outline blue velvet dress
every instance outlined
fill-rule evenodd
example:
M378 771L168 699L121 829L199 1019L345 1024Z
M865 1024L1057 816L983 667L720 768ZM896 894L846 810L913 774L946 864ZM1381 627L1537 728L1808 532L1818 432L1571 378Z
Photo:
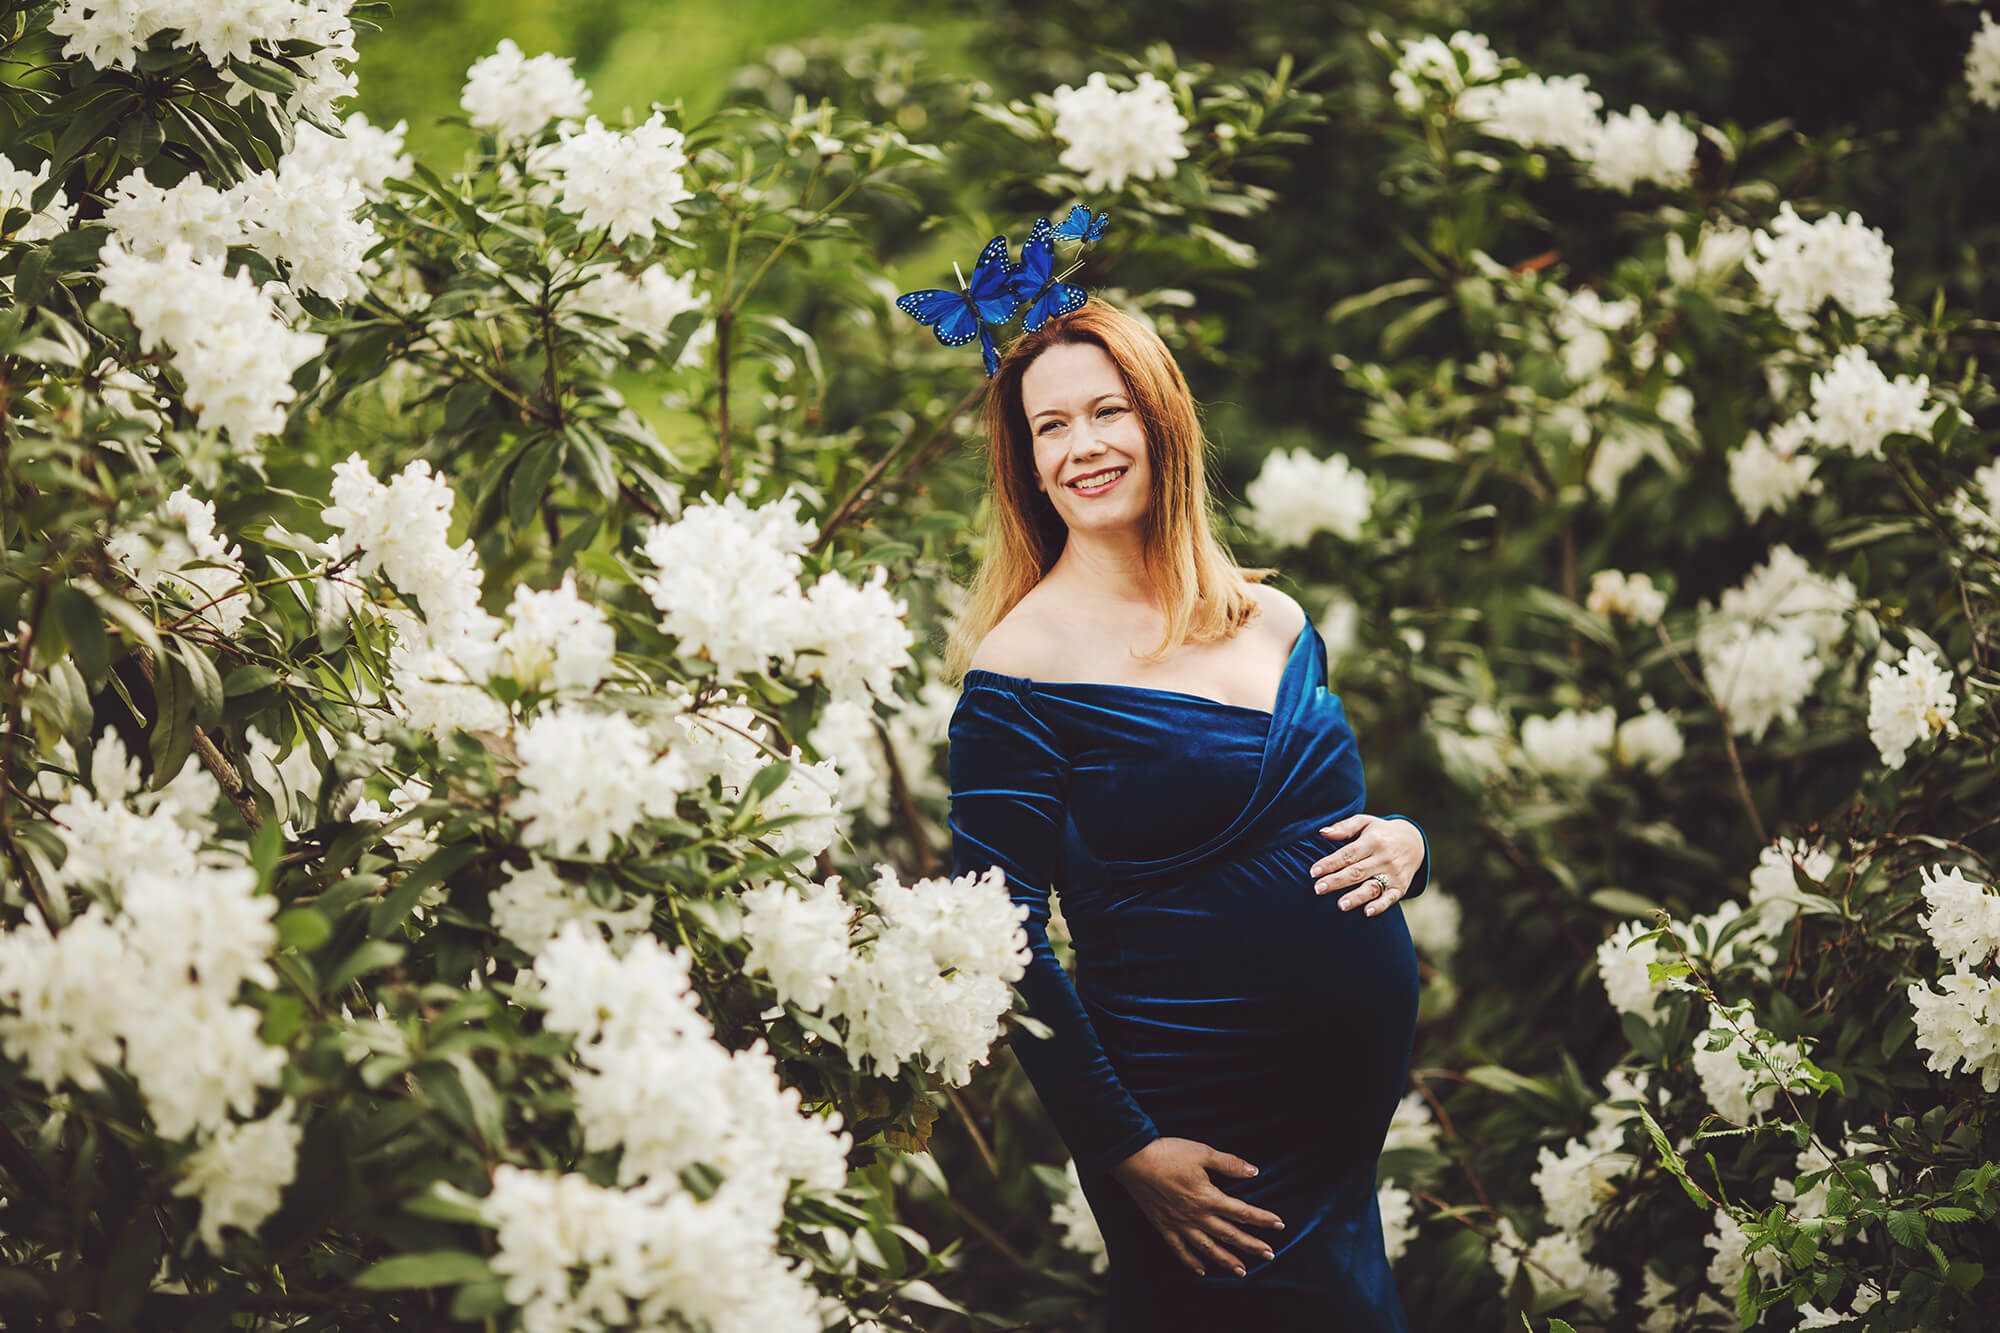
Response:
M1294 642L1272 712L1189 693L1108 682L1048 682L972 668L948 728L953 874L1002 867L1015 902L1025 904L1033 960L1018 985L1030 1013L1053 1029L1048 1039L1016 1029L1011 1045L1071 1154L1106 1243L1109 1329L1255 1331L1263 1333L1403 1333L1406 1321L1385 1253L1374 1177L1385 1134L1407 1079L1419 990L1415 951L1399 905L1372 916L1313 891L1309 866L1341 843L1317 830L1365 807L1364 772L1340 696L1329 690L1325 644L1308 620ZM1243 1255L1244 1278L1211 1261L1199 1276L1178 1259L1109 1168L1161 1135L1196 1139L1257 1165L1257 1177L1209 1176L1220 1189L1278 1214L1285 1228L1244 1227L1271 1245L1274 1259ZM1052 889L1060 894L1076 957L1074 980L1053 955L1045 931ZM1409 896L1424 890L1430 875L1428 843Z

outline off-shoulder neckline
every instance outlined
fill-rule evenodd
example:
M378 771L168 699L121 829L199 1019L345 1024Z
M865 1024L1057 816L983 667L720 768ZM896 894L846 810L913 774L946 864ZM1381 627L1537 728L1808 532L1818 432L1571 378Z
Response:
M963 674L967 686L977 683L975 677L1027 686L1034 691L1079 690L1100 690L1123 691L1209 705L1219 708L1254 714L1264 718L1273 718L1277 710L1233 703L1197 693L1122 682L1075 680L1047 681L980 668L970 668ZM1292 667L1312 632L1313 626L1310 616L1306 616L1292 646L1278 682L1275 702L1282 703Z

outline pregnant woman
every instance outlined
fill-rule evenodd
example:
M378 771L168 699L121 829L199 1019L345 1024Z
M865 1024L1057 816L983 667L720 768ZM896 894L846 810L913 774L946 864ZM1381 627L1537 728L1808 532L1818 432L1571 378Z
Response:
M992 536L949 651L964 686L948 730L953 874L1001 868L1026 917L1033 958L1018 988L1050 1037L1016 1033L1014 1049L1071 1153L1107 1246L1110 1329L1383 1333L1407 1327L1383 1245L1375 1166L1407 1077L1419 988L1412 942L1397 903L1428 884L1428 840L1407 816L1367 814L1363 767L1317 631L1296 601L1235 564L1210 530L1201 427L1185 379L1152 327L1093 298L1015 340L997 366L986 403ZM1076 951L1075 981L1053 957L1045 930L1052 891L1059 892Z

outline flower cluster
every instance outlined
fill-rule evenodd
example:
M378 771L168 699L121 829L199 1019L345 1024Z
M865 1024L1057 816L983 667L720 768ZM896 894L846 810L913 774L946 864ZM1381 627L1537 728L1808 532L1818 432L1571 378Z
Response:
M806 550L818 533L814 522L798 518L799 495L792 493L754 510L736 495L688 506L675 521L653 525L641 550L658 572L641 577L641 585L661 614L660 628L680 641L683 651L709 658L724 681L768 669L775 658L785 668L824 682L835 698L885 698L892 694L894 673L909 664L913 636L904 620L908 605L887 590L885 568L866 584L855 584L830 570L807 591L800 588Z
M1987 1094L2000 1089L2000 984L1986 967L2000 954L2000 893L1968 878L1959 866L1923 868L1922 894L1929 911L1918 919L1941 958L1953 969L1937 981L1938 991L1922 980L1909 983L1905 992L1913 1008L1918 1046L1925 1051L1927 1067L1947 1075L1962 1064L1966 1074L1978 1074Z
M1956 706L1951 673L1932 652L1913 643L1900 663L1874 662L1868 682L1868 729L1885 766L1893 770L1903 767L1909 747L1937 735L1956 736L1959 729L1953 718Z
M985 1061L1011 1003L1010 985L1022 976L1030 957L1025 929L1026 907L1012 903L1000 872L902 884L893 868L882 864L869 894L873 909L862 930L866 944L850 944L855 913L838 892L837 879L801 891L774 882L745 892L745 932L752 945L745 968L769 976L783 1001L845 1022L848 1050L858 1063L888 1072L917 1057L954 1086L969 1083L973 1066Z
M806 1114L797 1091L783 1086L762 1039L734 1052L718 1043L689 986L690 956L641 935L621 957L579 923L570 923L539 952L533 970L548 1029L571 1038L579 1063L572 1076L576 1115L589 1150L619 1152L618 1186L601 1186L578 1174L536 1173L500 1166L482 1210L499 1243L493 1263L529 1328L663 1326L673 1321L720 1330L816 1330L816 1299L802 1262L787 1262L776 1248L777 1230L792 1183L819 1192L843 1185L850 1138L836 1113ZM680 1172L699 1163L721 1174L721 1184L704 1198L687 1191Z
M1119 190L1129 178L1151 180L1170 175L1188 151L1184 136L1190 124L1175 104L1173 89L1148 72L1141 73L1130 90L1114 89L1103 72L1093 72L1081 88L1063 85L1050 94L1055 110L1054 134L1065 146L1059 158L1062 165L1082 174L1084 191Z
M592 114L580 129L562 128L556 141L532 149L527 158L528 169L561 210L575 217L585 230L605 229L612 244L621 245L634 236L650 237L679 227L678 205L694 197L684 184L682 169L687 163L682 132L665 124L664 112L655 111L646 121L628 132L609 130Z
M107 551L141 588L156 592L164 586L186 599L199 617L225 634L236 635L252 609L240 549L216 534L214 505L196 499L184 484L158 508L151 523L118 531L106 544Z
M260 436L279 434L286 422L286 405L297 396L292 380L300 366L324 350L325 335L293 330L243 269L228 274L223 258L199 258L185 240L167 240L158 259L148 259L128 251L114 234L99 252L103 299L126 308L138 330L141 351L168 346L201 428L223 431L238 454L255 457Z
M1736 732L1760 740L1774 722L1795 722L1801 705L1825 669L1823 654L1845 634L1847 612L1854 602L1855 588L1846 576L1820 577L1790 547L1781 544L1736 588L1725 591L1717 609L1703 601L1695 643L1706 681Z
M102 1068L123 1068L136 1083L162 1139L213 1138L256 1111L261 1091L276 1084L287 1055L260 1039L261 1010L236 1000L245 982L274 988L275 899L258 891L257 875L237 856L204 847L216 837L210 813L221 792L205 772L187 768L161 792L147 792L116 733L106 732L93 747L90 788L77 784L51 812L67 853L50 888L85 887L100 891L116 909L96 901L57 931L30 908L31 924L0 934L0 1047L35 1081L53 1091L67 1082L88 1091L103 1088ZM294 1139L279 1122L242 1131L227 1142L251 1149L232 1175L214 1166L228 1145L197 1158L187 1189L204 1203L203 1238L218 1250L222 1225L255 1227L276 1204L278 1191L292 1179Z
M1879 228L1866 226L1858 213L1825 215L1809 225L1786 200L1768 229L1756 232L1752 238L1753 255L1744 264L1781 319L1802 325L1830 299L1857 317L1880 316L1893 310L1893 253Z
M475 62L468 70L460 102L474 127L492 131L503 141L527 138L539 133L552 120L571 120L584 116L591 92L574 73L572 58L545 54L527 58L513 38L502 38L494 53Z
M1355 467L1343 453L1316 459L1304 448L1277 449L1268 454L1259 473L1246 487L1244 520L1274 542L1288 546L1305 546L1316 532L1327 531L1344 541L1359 541L1372 512L1372 492L1368 476Z
M100 68L140 69L140 55L159 32L175 31L178 45L198 49L217 75L228 85L232 105L251 95L275 107L289 120L310 116L332 119L335 105L353 96L358 84L348 67L356 58L355 34L347 13L351 5L333 0L127 0L111 5L98 0L58 0L48 25L51 33L64 39L63 53ZM242 80L230 67L231 59L252 60L256 47L277 48L295 42L308 44L306 54L292 57L305 76L283 97Z

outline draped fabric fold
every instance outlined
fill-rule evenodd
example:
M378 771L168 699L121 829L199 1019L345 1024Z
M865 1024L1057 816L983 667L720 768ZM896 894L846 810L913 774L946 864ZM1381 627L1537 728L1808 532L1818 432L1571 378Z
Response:
M1051 1037L1016 1034L1013 1047L1077 1165L1084 1192L1106 1240L1112 1330L1201 1328L1404 1333L1404 1316L1383 1249L1374 1167L1408 1072L1418 992L1415 956L1399 904L1373 916L1313 892L1310 865L1341 843L1318 830L1366 807L1366 786L1357 742L1339 696L1328 688L1325 645L1309 620L1298 630L1270 711L1182 692L1106 682L1041 681L980 669L969 671L948 731L953 874L1002 867L1015 902L1026 903L1033 960L1018 988ZM1247 1260L1244 1278L1217 1268L1197 1277L1173 1253L1108 1169L1160 1135L1195 1139L1258 1165L1256 1177L1210 1176L1218 1187L1280 1215L1286 1228L1259 1234L1275 1257ZM1075 978L1057 962L1045 935L1053 891L1075 944ZM1429 840L1407 895L1429 884Z

